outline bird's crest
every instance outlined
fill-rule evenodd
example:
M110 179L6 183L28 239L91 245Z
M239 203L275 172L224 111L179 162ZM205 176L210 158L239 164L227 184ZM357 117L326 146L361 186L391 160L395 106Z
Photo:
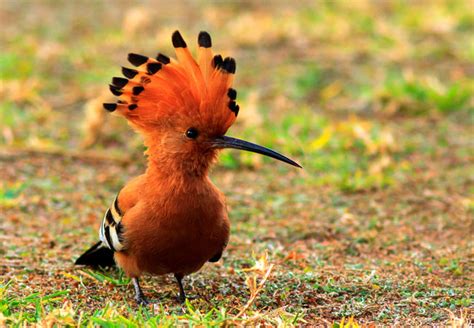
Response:
M160 125L164 125L179 120L205 127L209 134L223 135L234 122L239 111L239 107L235 102L236 92L232 87L233 79L236 68L235 59L228 57L223 59L221 55L214 55L211 48L212 44L210 35L206 32L201 32L198 37L199 46L197 60L194 59L179 31L175 31L172 36L172 42L175 49L176 59L168 57L160 53L154 58L132 53L128 55L128 61L137 68L122 68L122 73L126 78L114 77L110 86L111 92L120 98L117 103L104 103L104 109L117 112L125 117L139 130L148 131Z

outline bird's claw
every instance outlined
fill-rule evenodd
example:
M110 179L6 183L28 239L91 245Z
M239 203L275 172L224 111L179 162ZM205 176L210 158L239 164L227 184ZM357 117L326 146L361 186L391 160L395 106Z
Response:
M177 300L180 304L184 304L186 300L186 296L182 294L178 294L177 296Z
M141 305L145 306L150 304L150 303L146 298L144 295L140 295L136 297L136 299L137 305Z
M177 300L180 304L184 304L187 298L189 300L194 300L199 298L199 297L195 295L190 295L192 296L179 294L177 296Z

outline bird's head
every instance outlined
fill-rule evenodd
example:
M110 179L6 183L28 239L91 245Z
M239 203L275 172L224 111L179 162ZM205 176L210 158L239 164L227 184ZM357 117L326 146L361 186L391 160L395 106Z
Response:
M155 59L130 53L127 60L137 68L123 68L122 73L127 78L113 78L110 87L111 92L119 98L118 102L104 104L105 109L118 113L126 118L134 128L144 136L150 159L164 165L172 165L176 168L196 174L204 174L216 156L219 149L232 148L254 152L268 156L298 167L302 167L292 160L270 149L242 140L226 136L226 132L234 122L239 112L239 106L236 102L237 92L232 87L236 66L234 58L213 55L211 38L207 32L201 32L198 37L198 58L194 59L180 33L177 31L172 34L172 41L176 54L176 60L159 53Z

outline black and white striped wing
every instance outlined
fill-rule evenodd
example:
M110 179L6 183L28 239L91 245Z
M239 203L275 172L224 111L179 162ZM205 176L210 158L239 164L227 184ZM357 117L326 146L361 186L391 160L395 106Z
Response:
M99 237L103 244L113 251L121 251L125 249L123 235L123 226L121 222L123 215L119 207L118 200L118 195L114 201L112 205L106 212L103 219L100 229Z

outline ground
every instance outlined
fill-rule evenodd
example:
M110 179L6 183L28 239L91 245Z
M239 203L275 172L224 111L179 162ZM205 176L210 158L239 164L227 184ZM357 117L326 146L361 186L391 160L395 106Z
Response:
M474 314L473 276L473 131L474 15L470 1L369 2L300 2L298 6L277 2L258 5L251 2L226 3L98 2L48 2L4 1L1 6L0 103L0 326L35 324L120 326L269 324L347 327L361 325L435 325L468 326ZM100 103L108 101L107 84L125 65L128 51L154 55L159 51L172 55L170 34L179 27L191 48L200 29L212 34L215 49L238 60L236 84L241 112L229 134L268 146L291 156L303 165L303 171L250 154L224 151L210 178L226 194L232 226L230 242L222 260L185 279L186 290L192 297L185 306L176 303L177 286L171 277L145 277L142 288L154 304L144 308L134 305L132 284L118 269L98 271L73 266L73 261L96 240L101 216L119 189L146 168L141 141L120 118L103 114Z

